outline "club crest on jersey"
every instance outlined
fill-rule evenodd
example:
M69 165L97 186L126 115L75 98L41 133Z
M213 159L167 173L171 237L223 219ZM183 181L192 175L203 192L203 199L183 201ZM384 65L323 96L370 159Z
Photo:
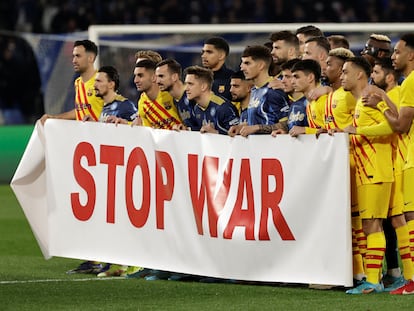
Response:
M225 90L225 85L219 85L218 90L219 93L223 93Z
M87 96L93 96L94 94L94 89L93 88L89 88L87 91Z
M210 114L213 118L216 114L216 108L214 107L212 107L210 111Z
M332 108L334 108L334 110L337 106L337 100L334 100L332 103Z
M172 108L172 104L169 100L168 102L164 102L163 105L165 108L165 109L170 110Z

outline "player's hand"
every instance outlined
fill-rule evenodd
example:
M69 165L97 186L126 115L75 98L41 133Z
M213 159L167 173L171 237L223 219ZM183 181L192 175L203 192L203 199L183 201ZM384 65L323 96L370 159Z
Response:
M214 124L209 121L207 122L203 121L203 125L200 130L201 133L216 133L217 135L218 131L215 129Z
M42 125L44 125L45 121L50 118L54 118L54 116L47 114L45 114L39 119Z
M352 125L350 125L346 127L343 130L343 132L351 134L356 134L356 127Z
M243 125L241 129L240 130L240 135L244 137L246 137L257 132L259 129L260 128L256 125Z
M268 87L272 88L273 89L283 89L284 87L283 83L280 79L276 78L275 78L268 83Z
M183 124L174 124L172 128L172 130L179 131L191 130L192 129L188 128Z
M321 96L330 93L332 90L333 89L329 86L320 86L314 89L309 92L307 98L310 100L315 100L319 98Z
M137 116L133 121L131 124L131 126L141 126L143 125L142 118L139 116Z
M236 125L231 126L228 131L228 135L232 137L237 136L235 135L240 135L240 131L243 126L247 125L247 123L243 122L243 123Z
M279 128L279 129L274 130L271 132L271 136L274 137L275 137L280 134L288 134L288 132L287 132L283 129Z
M384 91L378 87L374 85L369 85L362 91L362 95L361 99L364 105L375 109L378 102L382 101L382 94Z
M293 126L289 132L289 134L293 137L297 137L298 135L305 134L305 127L297 126Z
M95 121L91 115L87 114L88 115L85 115L82 119L83 122L90 121Z

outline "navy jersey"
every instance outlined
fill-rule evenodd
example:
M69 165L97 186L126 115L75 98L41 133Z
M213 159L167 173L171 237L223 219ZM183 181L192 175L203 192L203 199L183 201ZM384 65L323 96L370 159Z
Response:
M105 104L99 118L99 121L103 121L109 116L115 116L124 119L128 121L133 121L137 116L137 109L134 104L134 103L129 100L121 95L117 95L112 103L105 103Z
M295 101L292 102L289 109L288 120L287 124L289 130L294 126L309 127L308 123L306 109L308 102L305 96L304 96L299 99Z
M195 103L194 101L190 101L187 97L186 92L184 92L179 100L174 100L174 102L178 111L180 117L182 121L185 126L190 128L195 131L199 131L201 129L200 128L195 119L194 110Z
M268 81L266 84L260 87L253 86L251 93L248 110L248 125L254 125L258 124L269 125L275 124L279 122L287 120L289 108L288 98L285 92L279 89L273 89L268 87Z
M240 123L247 123L248 121L248 109L246 108L242 110L241 109L240 118Z
M231 126L239 124L239 117L236 109L233 104L225 99L219 96L212 94L208 105L206 108L202 108L200 105L196 104L194 108L195 119L197 120L197 123L200 128L205 124L211 123L214 124L214 128L218 130L219 134L226 134Z
M230 85L231 77L234 72L234 71L226 67L225 63L218 71L213 72L214 76L213 78L212 91L217 95L225 98L231 101L232 97L230 91Z

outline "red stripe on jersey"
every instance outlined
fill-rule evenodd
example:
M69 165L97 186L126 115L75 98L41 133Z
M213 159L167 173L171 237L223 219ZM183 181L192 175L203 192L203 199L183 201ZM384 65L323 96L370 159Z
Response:
M308 118L308 123L310 128L319 128L316 125L316 124L313 120L311 106L310 108L311 104L310 103L306 106L306 110Z
M84 107L86 107L89 113L95 121L98 121L98 117L97 117L92 109L92 105L90 105L88 101L87 92L85 88L85 85L82 81L81 85L82 87L82 91L84 99L85 106L81 108L85 116L86 114L84 110Z
M152 108L151 102L145 101L146 106L144 107L144 111L146 115L147 119L148 119L155 125L159 128L164 128L171 129L173 128L169 126L170 124L165 125L163 122L160 122L165 119L158 113L158 112L153 106ZM154 116L155 114L156 118Z
M160 110L165 114L167 115L169 120L171 120L176 124L180 124L181 122L179 121L171 115L165 107L161 105L155 100L153 101L154 103L158 108Z

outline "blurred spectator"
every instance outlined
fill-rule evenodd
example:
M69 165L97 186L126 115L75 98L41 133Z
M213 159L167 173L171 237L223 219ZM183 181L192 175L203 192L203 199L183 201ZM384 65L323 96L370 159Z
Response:
M0 5L0 13L2 17L0 24L1 29L35 32L45 32L60 33L86 30L90 24L151 24L172 23L176 24L221 23L266 23L289 22L303 23L322 22L408 22L414 19L414 6L410 5L409 1L387 0L349 0L345 2L337 0L226 0L167 0L161 1L141 0L137 6L134 0L109 0L98 3L92 0L1 0Z

